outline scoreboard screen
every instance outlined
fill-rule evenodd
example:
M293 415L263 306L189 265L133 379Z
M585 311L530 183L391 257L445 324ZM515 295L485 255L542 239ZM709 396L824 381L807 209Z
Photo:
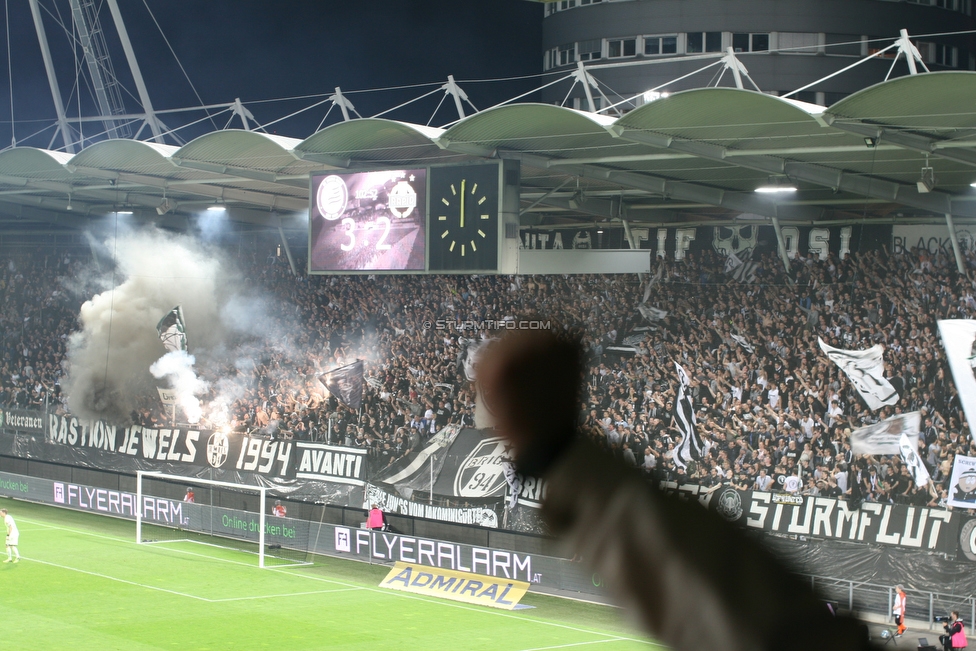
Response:
M313 273L392 271L424 271L426 262L427 169L325 173L312 175L310 181L310 210L309 271Z

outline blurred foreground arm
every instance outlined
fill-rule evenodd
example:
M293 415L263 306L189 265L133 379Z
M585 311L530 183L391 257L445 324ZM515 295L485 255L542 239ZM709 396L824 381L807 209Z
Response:
M576 344L539 331L510 333L492 344L483 356L478 375L487 406L491 408L499 431L511 441L520 471L548 477L549 487L543 513L554 532L567 538L590 566L601 575L618 600L650 634L678 651L718 649L733 651L760 651L784 648L793 651L851 651L870 648L862 625L852 619L831 616L809 587L740 530L693 503L680 501L650 488L642 476L574 434L582 372L581 351Z

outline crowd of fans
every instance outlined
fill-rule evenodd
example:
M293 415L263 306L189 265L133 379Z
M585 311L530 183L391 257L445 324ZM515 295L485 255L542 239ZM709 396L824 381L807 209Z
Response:
M497 321L531 313L548 315L584 339L589 364L580 423L585 433L626 461L662 481L830 496L849 494L855 482L867 500L944 505L954 455L976 455L938 337L936 319L976 317L976 277L958 274L952 255L871 251L822 260L797 256L787 276L777 257L761 256L754 283L738 283L724 272L724 259L711 252L690 254L682 261L660 260L661 272L654 280L632 276L295 276L280 256L238 255L249 291L265 294L273 303L263 352L248 341L250 366L230 357L202 366L212 392L204 397L206 424L278 437L312 439L369 449L374 470L395 462L447 424L474 425L475 393L464 372L464 352L483 333L458 327L461 322ZM6 254L0 274L0 324L3 330L0 402L11 408L64 408L60 385L67 338L75 328L82 297L67 290L63 279L76 275L88 256L51 251L47 254ZM915 409L923 412L919 454L934 479L933 487L918 489L898 457L855 458L849 444L851 430ZM895 406L871 412L840 370L818 349L818 337L836 348L861 349L880 343L885 347L886 375L902 397ZM680 434L672 418L679 385L675 361L688 372L704 453L688 464L675 463ZM323 391L317 374L363 358L366 378L361 411L354 412ZM146 396L132 418L144 425L163 424L170 417L153 396ZM649 281L653 282L646 304L668 314L650 321L637 311ZM241 387L230 402L216 404L229 379Z

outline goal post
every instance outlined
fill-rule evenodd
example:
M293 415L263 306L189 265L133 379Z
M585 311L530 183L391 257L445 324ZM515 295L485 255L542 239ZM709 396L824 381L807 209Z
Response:
M136 542L140 544L161 543L194 543L256 555L259 567L307 564L309 560L308 544L309 524L306 520L269 516L267 488L263 486L228 482L139 470L137 474L136 499ZM187 490L193 490L194 501L185 500Z

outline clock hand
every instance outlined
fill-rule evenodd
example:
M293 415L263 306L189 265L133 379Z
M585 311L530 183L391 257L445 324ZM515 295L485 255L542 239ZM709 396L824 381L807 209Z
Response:
M462 179L461 184L461 191L460 214L460 228L464 229L464 211L466 194L465 193L465 189L466 179Z

